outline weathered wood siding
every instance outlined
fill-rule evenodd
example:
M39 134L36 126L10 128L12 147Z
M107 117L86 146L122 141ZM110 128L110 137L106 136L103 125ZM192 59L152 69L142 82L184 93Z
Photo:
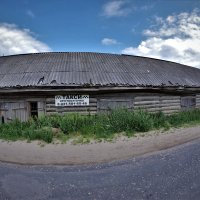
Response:
M196 97L196 108L200 108L200 94L197 94Z
M72 113L74 112L82 114L96 114L97 112L97 99L95 97L91 96L90 95L89 102L89 106L62 106L56 107L55 104L55 97L46 98L46 114L49 115L58 113L63 114L68 113Z
M134 95L131 93L125 93L123 94L117 93L113 94L102 94L97 96L97 108L98 112L114 109L120 107L124 107L129 109L133 109L134 105Z
M161 111L167 114L175 113L180 111L184 109L183 103L185 98L194 98L196 95L195 106L196 108L200 108L200 94L194 95L177 95L157 93L150 93L128 92L125 93L90 94L89 101L89 106L71 106L55 107L55 95L49 94L30 94L32 95L26 94L16 96L12 95L8 96L0 96L0 116L4 116L5 122L11 121L17 118L23 121L29 120L30 114L30 102L37 102L38 108L38 116L45 115L45 114L49 115L58 113L59 114L72 113L76 112L82 114L95 114L98 112L104 111L112 109L119 107L125 107L131 110L135 110L141 108L150 112L156 112Z
M1 102L0 113L1 116L5 116L4 117L5 122L7 122L11 121L15 119L19 119L21 121L26 121L28 119L27 104L25 101L17 101L17 100L14 102Z
M194 109L196 106L196 95L192 95L194 96L182 96L181 99L181 109L184 110Z
M46 101L40 101L42 100L38 101L38 116L41 116L46 114Z
M119 94L113 94L101 95L97 97L98 101L97 107L98 111L103 111L110 108L122 107L126 107L129 109L138 109L140 108L146 110L150 112L156 112L161 111L165 113L173 113L177 112L181 110L180 101L180 96L170 95L159 94L145 93L121 93Z
M146 110L150 112L157 112L161 111L168 114L173 113L180 111L181 107L180 106L180 96L175 96L164 95L160 96L136 96L134 102L134 109L141 108Z
M44 115L46 111L45 112L45 108L46 102L45 104L44 98L40 97L40 98L28 95L22 95L16 96L12 95L14 96L0 96L0 116L4 116L4 118L5 122L9 122L13 120L18 119L21 121L26 121L29 119L30 115L30 106L29 102L33 102L33 101L38 103L38 115Z

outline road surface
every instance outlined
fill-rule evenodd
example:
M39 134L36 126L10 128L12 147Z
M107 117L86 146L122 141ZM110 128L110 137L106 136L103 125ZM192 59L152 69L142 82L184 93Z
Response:
M0 163L0 200L8 199L9 200L42 200L46 199L53 200L64 200L71 199L80 200L101 199L105 200L118 199L128 199L132 200L149 199L156 199L161 200L165 199L200 200L200 138L186 144L152 154L142 156L124 161L102 164L79 166L24 166Z

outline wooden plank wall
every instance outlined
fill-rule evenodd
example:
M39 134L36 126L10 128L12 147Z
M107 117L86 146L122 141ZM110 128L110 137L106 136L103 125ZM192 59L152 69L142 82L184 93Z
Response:
M200 94L197 94L196 97L196 108L200 108Z
M174 96L164 95L162 96L136 96L134 100L134 109L141 108L146 110L150 112L156 112L161 111L166 114L175 113L181 110L180 101L180 96Z
M74 112L82 114L90 114L92 115L97 113L97 99L95 97L91 96L90 95L89 102L89 106L77 106L69 107L71 106L65 107L67 106L60 107L62 106L56 107L55 104L55 97L50 98L46 98L46 114L49 115L58 113L63 114L68 113L72 113Z
M38 114L39 116L45 114L45 104L44 97L40 97L40 98L33 96L22 94L24 95L14 96L0 96L0 115L4 116L5 118L5 122L7 122L11 121L15 119L19 119L21 121L26 121L29 119L30 115L30 108L29 103L30 101L34 101L38 102Z
M125 107L129 109L133 109L134 105L134 95L131 93L127 93L119 94L121 93L116 93L114 94L102 94L97 96L97 110L100 111L104 111L117 108L118 107Z
M3 110L0 109L1 114L5 114L7 118L18 118L25 122L29 117L28 106L28 102L33 101L38 101L38 115L48 114L47 115L58 113L62 114L67 113L71 113L76 112L82 114L95 114L99 111L104 110L107 105L110 106L111 104L116 105L126 105L130 109L136 109L141 108L146 110L150 112L156 112L161 111L167 114L175 113L181 110L181 96L172 95L168 94L152 93L140 93L131 92L127 93L123 93L103 94L94 94L90 95L90 100L89 106L64 107L55 107L55 97L52 95L45 96L39 95L36 97L32 96L32 97L25 94L17 96L0 96L0 103L8 106L13 111L10 113L9 109ZM196 94L196 108L200 108L200 94ZM103 108L101 110L99 106Z
M175 113L181 110L180 101L181 97L179 96L172 95L168 95L156 93L120 93L115 93L117 94L112 94L102 95L98 96L98 111L105 110L105 103L101 109L99 106L102 106L101 103L103 101L105 102L106 100L109 101L107 102L116 100L116 102L123 101L123 105L127 104L129 109L137 109L141 108L150 112L156 112L161 111L167 114L174 113ZM130 106L130 102L132 102L132 106ZM127 100L128 104L126 102Z
M14 102L0 103L1 105L0 114L5 117L4 118L5 122L7 122L11 121L15 119L19 119L21 121L26 121L28 119L27 104L25 101L17 101L17 100Z

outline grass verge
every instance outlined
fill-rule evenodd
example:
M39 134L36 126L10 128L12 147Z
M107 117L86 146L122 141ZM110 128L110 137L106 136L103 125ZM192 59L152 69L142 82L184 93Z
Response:
M44 116L38 118L34 120L32 119L26 122L20 122L19 120L15 120L10 123L0 125L0 139L11 140L27 139L28 141L35 140L42 140L50 144L55 137L60 140L64 143L69 139L73 138L75 143L89 143L91 139L99 141L106 140L110 141L115 137L117 133L123 133L129 137L133 136L137 132L145 132L156 129L161 129L167 130L172 127L179 127L192 124L200 124L200 110L196 109L188 111L184 111L176 114L169 115L165 115L161 112L153 114L140 109L135 111L129 111L125 109L117 109L107 113L100 113L96 115L92 116L85 116L77 114L67 114L62 116L58 115Z

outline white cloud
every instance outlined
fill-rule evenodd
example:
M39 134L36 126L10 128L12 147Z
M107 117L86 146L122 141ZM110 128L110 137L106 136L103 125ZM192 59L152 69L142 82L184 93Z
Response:
M123 50L122 49L122 53L142 56L152 57L160 59L168 60L188 65L200 68L200 24L200 11L196 9L190 13L186 13L186 12L175 15L169 16L165 19L159 18L159 20L156 20L157 25L151 29L144 30L143 33L147 38L147 39L143 41L136 47L128 47Z
M145 12L153 8L155 4L151 2L151 4L145 4L139 7L135 6L135 4L129 0L110 0L110 1L104 4L103 6L103 10L102 15L108 17L113 17L126 16L130 14L134 11L137 12Z
M3 55L21 54L24 53L31 53L44 52L51 51L51 49L45 44L39 41L35 38L33 36L29 29L19 29L16 25L3 23L4 24L0 24L0 56Z
M109 38L103 38L101 41L102 44L105 45L115 45L120 43L117 41L117 40Z
M103 15L107 17L122 16L127 16L125 15L129 14L130 10L126 5L127 2L123 0L117 0L115 1L111 1L107 3L103 6Z
M33 19L34 17L35 19L35 14L30 10L28 10L27 9L26 14Z

